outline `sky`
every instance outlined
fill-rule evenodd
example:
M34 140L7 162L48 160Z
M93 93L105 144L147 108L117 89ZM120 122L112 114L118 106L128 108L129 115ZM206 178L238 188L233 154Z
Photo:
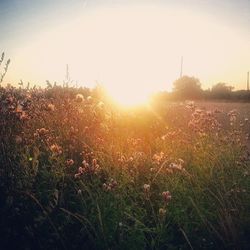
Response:
M171 90L173 81L180 76L181 57L183 56L183 74L199 78L204 90L219 82L225 82L239 89L245 89L247 71L250 71L250 0L244 0L182 0L156 0L152 1L132 0L67 0L0 0L0 52L5 52L7 58L11 59L10 67L5 79L5 83L17 84L21 79L25 82L38 85L44 85L46 80L61 82L65 79L67 63L72 83L84 86L92 87L98 83L107 87L113 95L129 95L132 88L134 93L144 96L149 93L160 90Z

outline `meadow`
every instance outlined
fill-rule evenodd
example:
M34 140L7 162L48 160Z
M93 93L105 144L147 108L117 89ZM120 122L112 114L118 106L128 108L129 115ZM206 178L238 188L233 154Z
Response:
M127 109L116 106L105 96L99 88L92 89L51 86L45 89L8 87L0 89L0 249L7 249L199 249L250 249L250 219L250 183L249 179L250 167L250 103L222 103L184 101L163 103L153 99L150 104L134 109Z

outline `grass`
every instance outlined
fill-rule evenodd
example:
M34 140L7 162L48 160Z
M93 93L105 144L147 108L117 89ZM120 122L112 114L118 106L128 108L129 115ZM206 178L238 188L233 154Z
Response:
M45 89L18 89L10 87L0 89L0 122L1 126L0 135L0 245L2 249L246 249L250 247L249 238L249 210L250 206L249 191L249 170L250 163L248 134L250 126L248 119L250 114L245 107L237 106L237 111L230 112L233 108L233 104L229 104L225 107L219 104L186 102L182 103L152 104L148 107L126 110L120 109L111 104L99 90L52 87Z

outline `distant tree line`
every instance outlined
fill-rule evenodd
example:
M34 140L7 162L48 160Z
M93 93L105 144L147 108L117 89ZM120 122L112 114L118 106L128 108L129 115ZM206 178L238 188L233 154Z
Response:
M201 89L201 84L198 78L186 76L183 76L175 81L173 84L173 92L161 92L157 94L157 98L163 99L174 100L214 100L243 101L250 102L250 91L245 90L241 90L233 91L234 87L222 82L215 84L211 89L205 90Z

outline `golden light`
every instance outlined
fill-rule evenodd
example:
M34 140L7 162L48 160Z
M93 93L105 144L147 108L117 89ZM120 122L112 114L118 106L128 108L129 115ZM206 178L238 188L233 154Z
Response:
M123 107L132 107L141 105L145 105L147 104L151 93L149 93L146 91L142 89L139 88L141 87L135 84L134 88L125 88L127 87L122 88L118 88L111 86L107 89L107 92L111 99L116 103L122 106Z
M197 12L173 8L169 9L160 6L148 5L140 6L132 5L125 7L92 9L79 14L70 21L63 22L59 27L50 28L20 50L13 61L13 74L18 75L18 79L22 79L33 82L45 82L46 79L59 82L64 80L66 64L69 65L71 79L84 86L93 87L98 82L103 84L113 98L123 104L129 105L143 103L151 93L160 90L171 90L173 81L179 77L181 56L185 57L183 70L185 74L196 76L209 85L214 78L225 82L224 74L228 73L228 77L232 77L232 71L230 67L230 62L244 62L245 58L242 52L247 45L240 37L233 34L229 28L219 24L210 17L202 16Z

